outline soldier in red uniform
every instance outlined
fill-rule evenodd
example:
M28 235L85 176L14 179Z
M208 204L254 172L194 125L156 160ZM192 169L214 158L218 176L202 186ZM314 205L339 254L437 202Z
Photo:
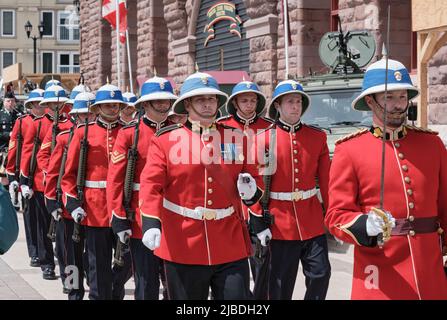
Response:
M52 128L56 109L60 109L63 104L67 101L66 92L61 86L55 85L48 87L45 91L43 100L39 104L47 108L47 112L43 117L33 119L33 126L28 130L24 136L24 147L22 152L20 180L22 195L28 202L29 210L36 210L37 220L37 230L38 252L44 279L51 280L57 279L54 272L54 256L52 242L47 236L50 223L50 215L46 208L44 200L44 178L43 169L46 164L38 159L37 153L33 155L33 150L40 150L46 135ZM33 158L37 159L36 168L34 174L30 171L33 165ZM60 123L69 121L61 114L59 118ZM35 145L39 149L34 149Z
M250 239L241 211L239 193L248 205L255 204L262 194L261 189L256 187L260 182L255 180L257 170L251 170L246 164L243 149L243 135L235 129L214 122L218 109L227 99L227 95L220 91L216 80L208 74L197 72L186 79L181 89L181 96L174 104L174 111L179 114L188 114L188 121L183 125L178 124L161 130L153 137L148 152L147 162L141 175L140 208L143 226L143 243L157 255L164 260L169 299L207 299L210 286L214 299L249 299L249 274L248 259L251 249Z
M261 131L263 131L272 125L273 121L260 115L264 113L266 101L265 97L256 84L249 81L242 81L233 88L232 94L229 98L226 107L228 115L218 119L217 122L228 126L240 129L247 137L248 144L255 141L255 135ZM268 279L266 270L270 262L269 249L266 247L255 253L255 257L250 257L250 266L254 282L253 296L257 300L264 300L268 298ZM248 222L249 214L246 206L242 204L244 219ZM251 239L255 251L256 249L256 243L259 241L255 234L251 234Z
M54 220L57 221L56 232L56 252L61 273L61 279L64 286L64 293L68 293L68 300L82 300L84 295L83 278L84 273L83 262L83 255L84 247L83 242L76 243L72 241L73 227L73 219L61 202L63 194L57 195L62 190L58 190L58 179L60 179L60 174L65 172L61 170L63 157L67 150L77 125L84 123L87 116L89 122L94 121L95 115L88 110L89 106L94 103L95 95L89 92L78 92L73 102L73 108L70 112L74 123L70 129L59 133L57 137L57 143L51 155L47 169L45 191L45 199L47 208ZM76 266L78 271L77 287L73 284L66 284L66 276L73 272L70 268L66 271L66 266ZM62 245L58 250L58 244Z
M10 192L12 197L16 198L15 190L19 188L20 175L16 175L16 171L20 172L20 162L19 164L19 168L16 168L17 146L17 141L19 130L22 137L28 136L27 143L32 143L33 141L31 135L26 133L34 126L34 119L40 119L44 116L46 109L45 107L38 104L43 100L44 90L40 89L36 89L29 93L28 100L25 101L24 106L31 111L26 115L18 119L14 125L9 146L7 166L6 171L10 185ZM40 262L38 253L37 236L37 214L36 209L28 207L24 213L24 220L25 232L28 254L31 260L30 262L30 266L35 267L40 267ZM20 151L23 158L23 151L25 147L24 140ZM31 146L27 146L27 148L32 150L32 145Z
M89 269L88 274L90 290L89 298L93 300L101 300L124 297L124 282L118 284L115 280L122 274L112 272L112 251L114 239L106 204L106 182L109 162L112 157L113 146L121 126L119 119L119 110L127 105L123 101L121 91L115 86L107 84L98 89L95 102L91 107L91 111L99 116L96 121L88 124L87 142L88 146L85 174L85 186L82 190L78 190L77 180L81 143L84 139L85 124L78 127L74 134L68 150L68 157L62 183L65 207L76 223L82 223L85 233L85 239L88 252ZM80 192L82 192L85 200L81 202L82 198Z
M107 180L107 199L108 209L112 216L112 229L117 235L121 242L125 243L126 237L131 237L130 244L135 283L135 300L159 300L159 258L154 255L152 251L145 247L141 241L142 235L141 215L138 206L138 198L140 187L140 176L146 163L150 141L157 131L165 127L169 124L167 116L172 104L177 98L173 93L173 88L168 80L158 77L153 77L143 84L141 97L135 104L138 109L144 108L144 115L140 120L139 125L135 122L119 131L110 162ZM129 160L127 156L135 141L137 126L139 131L134 180L132 181L133 191L130 207L126 209L124 205L124 189L127 169Z
M292 299L299 263L301 261L306 279L306 293L304 299L325 299L329 283L330 271L327 242L324 226L324 217L322 207L317 195L317 180L324 204L327 208L328 198L327 192L330 162L328 148L326 141L326 134L320 130L302 123L300 119L309 107L310 99L298 82L291 80L287 80L279 83L275 89L269 111L269 118L276 119L275 126L257 136L257 144L261 149L265 143L266 151L270 156L274 152L274 163L268 163L271 168L276 164L276 170L271 172L270 196L268 206L268 210L274 218L273 223L270 227L271 233L258 234L258 237L267 236L271 239L270 244L270 262L269 299ZM262 226L254 231L258 232L266 227Z
M362 93L352 103L353 108L362 111L372 110L373 116L373 126L344 138L337 143L331 168L329 190L330 195L328 212L325 221L331 233L340 239L355 244L352 299L447 299L447 279L443 269L442 248L446 254L446 238L441 240L440 235L447 227L447 151L441 140L433 131L409 126L405 124L409 100L418 95L418 89L413 86L407 70L400 62L389 59L387 69L385 58L369 66L365 74ZM385 172L383 206L382 214L376 215L372 208L379 208L381 201L382 139L385 133ZM381 243L388 231L393 226L389 241ZM386 131L383 132L383 116L386 109L387 114ZM385 78L388 86L385 92Z

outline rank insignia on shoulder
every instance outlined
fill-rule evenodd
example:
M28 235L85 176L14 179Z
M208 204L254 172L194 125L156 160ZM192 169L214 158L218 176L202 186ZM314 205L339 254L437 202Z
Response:
M156 136L158 137L167 132L169 132L182 127L184 126L181 124L173 124L175 125L170 125L163 128L162 128L156 132Z
M353 138L361 135L370 131L366 128L365 128L363 129L362 129L350 134L339 139L335 142L335 145L337 145L341 143L349 140Z
M409 125L406 125L405 127L410 130L426 133L436 135L440 134L436 131L430 130L432 129L418 127Z
M122 154L120 153L117 150L113 151L113 152L111 156L111 161L115 164L125 159L126 158L126 154Z

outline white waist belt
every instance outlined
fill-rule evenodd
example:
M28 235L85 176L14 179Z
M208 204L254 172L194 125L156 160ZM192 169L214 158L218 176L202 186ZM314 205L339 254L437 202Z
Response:
M163 207L173 212L186 217L198 220L219 220L227 217L231 215L234 211L233 206L223 209L212 209L201 207L196 207L195 209L191 209L177 205L164 198L163 201Z
M303 191L303 190L295 192L270 192L270 198L275 200L290 201L297 201L309 199L317 194L317 190L318 189L314 188L309 190Z
M92 181L86 180L85 183L85 187L92 188L101 189L105 189L107 185L107 181Z

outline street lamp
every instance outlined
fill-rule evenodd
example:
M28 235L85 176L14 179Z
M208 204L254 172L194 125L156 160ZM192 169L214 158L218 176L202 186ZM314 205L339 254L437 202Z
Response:
M39 26L38 24L39 37L35 36L36 35L31 36L31 32L33 28L33 27L29 20L28 20L24 27L28 38L30 38L33 40L34 54L34 74L38 73L37 72L36 67L37 47L37 45L36 43L38 38L42 39L44 32L44 27L43 22L40 22Z
M78 0L74 0L73 3L74 7L75 5L79 14L80 11L80 1Z

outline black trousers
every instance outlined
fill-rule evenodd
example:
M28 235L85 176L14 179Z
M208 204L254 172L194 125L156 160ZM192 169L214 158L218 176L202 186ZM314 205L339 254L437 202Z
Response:
M60 277L63 285L64 285L66 277L65 272L65 268L67 264L67 260L65 246L65 236L64 223L62 217L60 220L56 222L56 233L55 246L54 253L58 261L59 268L60 272Z
M136 239L132 238L130 244L135 284L135 300L158 300L159 298L160 282L159 277L160 259L154 255L152 250L148 249L142 242L141 239Z
M112 259L113 249L116 240L111 228L107 227L95 227L85 226L85 233L88 258L89 299L92 300L100 300L123 299L125 294L124 285L131 276L131 261L130 252L127 256L125 266L121 268L114 268L112 271Z
M36 208L35 201L34 197L29 200L30 202L23 214L26 241L27 247L29 258L38 257L37 231L37 213ZM29 201L24 199L23 199L23 201Z
M159 273L160 279L162 286L162 292L163 300L168 300L167 286L166 277L165 271L164 260L163 260L159 258Z
M42 270L49 268L53 270L55 268L53 247L52 242L47 236L49 228L51 215L48 212L45 204L44 197L42 192L35 191L33 196L30 200L29 206L30 210L35 210L35 214L37 218L37 237L38 255L41 265Z
M328 249L326 235L322 235L314 238L302 241L293 241L271 240L270 245L271 254L270 265L269 299L276 300L291 300L298 271L299 261L301 261L303 268L303 272L305 276L306 288L305 300L324 300L327 293L331 271L328 255Z
M223 264L210 266L200 265L192 265L180 264L168 261L164 261L168 292L168 296L170 300L204 300L208 299L210 287L214 300L245 300L250 298L249 285L249 273L248 258Z
M85 235L82 231L84 227L81 225L80 239L79 243L74 242L72 238L74 227L74 220L62 218L58 223L57 234L60 228L63 230L64 245L63 252L64 256L63 265L68 269L60 269L65 271L61 273L61 277L64 276L64 286L71 288L70 292L68 294L68 300L83 300L85 292L83 283L84 279L84 263L83 258ZM71 266L75 266L77 278L78 287L73 287L73 282L67 283L65 279L70 274Z
M89 289L89 300L112 300L112 270L111 266L112 262L112 253L113 237L111 228L105 227L93 227L85 226L85 232L88 254L88 274L90 291Z
M253 293L253 298L256 300L268 300L269 271L270 261L270 251L268 247L262 247L259 241L256 236L251 236L251 240L253 248L254 255L249 258L251 271L254 283Z

